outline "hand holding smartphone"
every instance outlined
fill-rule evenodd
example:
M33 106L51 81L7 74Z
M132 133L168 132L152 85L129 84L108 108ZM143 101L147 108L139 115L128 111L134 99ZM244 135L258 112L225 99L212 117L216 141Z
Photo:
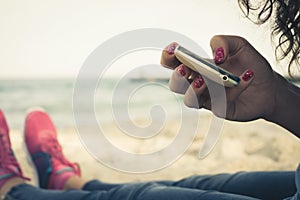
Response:
M222 68L214 64L214 62L207 59L205 59L194 53L179 45L175 49L174 53L177 59L181 62L187 67L200 74L208 78L213 81L214 81L227 87L234 87L238 85L240 81L240 78L234 75Z

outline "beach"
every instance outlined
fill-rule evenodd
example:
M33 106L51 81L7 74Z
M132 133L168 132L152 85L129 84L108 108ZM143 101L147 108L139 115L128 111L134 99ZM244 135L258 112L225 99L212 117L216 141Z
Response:
M220 139L211 153L205 159L201 160L198 157L199 149L203 141L203 136L196 136L192 144L184 154L179 159L169 166L159 170L149 173L135 174L122 172L108 167L97 161L84 147L75 128L66 128L58 129L58 136L66 157L72 161L80 164L83 177L87 180L94 179L99 179L103 181L114 183L138 181L161 180L177 180L189 176L197 174L233 173L240 171L262 171L285 170L295 170L298 164L300 155L300 141L294 136L287 131L275 125L262 120L246 123L229 122L225 122ZM14 129L11 132L11 138L16 156L21 164L24 174L34 179L36 173L28 161L28 157L24 150L23 141L22 130ZM146 147L140 143L132 143L132 148L137 150ZM165 134L158 139L165 142L169 140L168 134ZM111 131L115 131L114 124L110 124L111 127ZM162 143L157 143L159 149ZM209 115L206 120L210 120ZM36 184L35 180L32 184Z

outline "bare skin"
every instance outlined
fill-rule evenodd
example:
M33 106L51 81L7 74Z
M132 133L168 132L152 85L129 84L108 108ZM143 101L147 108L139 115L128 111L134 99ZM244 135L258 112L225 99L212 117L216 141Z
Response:
M80 177L77 176L73 176L69 178L64 185L63 189L66 190L74 189L78 189L78 190L82 189L87 182L87 181Z
M0 190L1 197L3 197L15 186L25 183L25 182L22 178L16 177L17 178L12 178L7 181L2 187ZM0 199L5 199L3 198L2 198Z

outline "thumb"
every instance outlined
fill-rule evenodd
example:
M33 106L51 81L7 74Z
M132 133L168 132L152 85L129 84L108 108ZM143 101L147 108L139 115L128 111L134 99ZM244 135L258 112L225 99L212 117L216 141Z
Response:
M220 35L216 35L211 39L210 43L214 56L215 63L220 64L224 62L227 58L229 56L233 55L241 49L247 42L244 38L237 36Z
M254 73L253 70L249 69L245 71L240 77L241 80L238 86L230 89L227 93L227 100L229 101L233 101L239 97L243 91L247 89L251 83L254 77Z

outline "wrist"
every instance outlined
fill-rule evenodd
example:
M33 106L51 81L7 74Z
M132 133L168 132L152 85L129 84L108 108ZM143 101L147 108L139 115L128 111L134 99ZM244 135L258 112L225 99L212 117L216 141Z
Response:
M275 103L272 112L264 117L265 120L275 123L279 125L288 130L297 136L300 137L299 115L300 115L300 88L296 86L278 74L276 74L276 80L274 85L275 93Z

